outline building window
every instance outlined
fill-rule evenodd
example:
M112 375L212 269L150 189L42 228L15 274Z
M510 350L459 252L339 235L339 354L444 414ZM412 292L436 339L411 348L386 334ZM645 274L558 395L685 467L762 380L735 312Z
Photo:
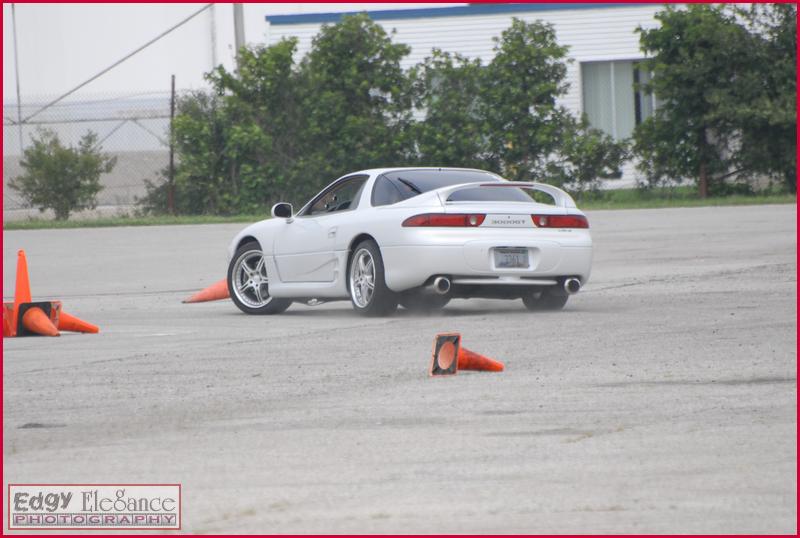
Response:
M640 69L637 61L609 61L581 63L583 110L592 126L602 130L619 140L632 136L634 128L654 112L656 103L653 95L649 95L634 89L635 84L649 81L651 74Z

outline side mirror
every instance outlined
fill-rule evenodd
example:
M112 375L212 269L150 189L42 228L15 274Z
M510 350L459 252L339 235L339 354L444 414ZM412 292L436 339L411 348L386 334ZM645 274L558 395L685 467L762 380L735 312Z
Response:
M290 219L293 214L293 209L291 204L287 203L277 203L272 207L271 212L272 216L276 218L283 218Z

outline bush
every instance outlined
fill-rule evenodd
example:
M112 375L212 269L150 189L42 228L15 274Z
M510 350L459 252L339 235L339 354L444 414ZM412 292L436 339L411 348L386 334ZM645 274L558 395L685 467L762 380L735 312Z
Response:
M9 186L20 193L29 205L36 207L42 212L49 208L54 211L56 220L67 220L71 212L87 209L93 209L97 206L96 196L103 188L100 184L100 174L111 172L116 162L116 157L109 157L100 153L96 147L97 135L90 131L81 138L77 148L63 146L55 132L48 130L40 130L32 137L32 145L25 149L21 163L25 173L9 181Z
M796 189L796 8L790 4L752 5L750 11L735 7L693 4L684 8L669 7L656 15L661 25L648 29L639 29L641 48L649 56L640 65L653 73L652 80L641 88L657 96L660 101L655 113L636 128L634 149L649 187L681 182L685 179L696 180L699 196L736 193L748 189L747 184L761 177L780 180L790 192Z
M451 54L434 49L433 54L411 72L416 107L425 114L424 120L413 123L412 130L419 164L425 166L449 166L482 168L491 167L485 158L487 153L487 138L483 133L480 95L483 67L479 59L472 60L457 54Z
M597 179L614 173L625 153L624 146L578 120L556 102L566 91L566 48L557 44L552 26L515 20L497 41L495 58L485 67L480 61L438 51L410 71L400 67L411 48L392 41L392 36L365 14L343 17L339 24L323 26L305 57L295 63L296 39L284 40L270 46L243 48L239 53L238 74L219 67L207 75L214 92L192 94L180 99L172 135L179 161L174 182L176 206L179 213L227 214L263 211L279 200L299 205L335 178L352 170L391 166L459 166L481 168L502 173L510 179L539 180L581 189L593 187ZM163 181L149 184L143 206L155 212L163 210L166 188Z
M552 164L549 176L551 183L557 184L578 195L586 191L596 191L600 189L602 180L619 178L621 174L621 167L625 160L629 158L629 150L627 142L617 142L609 135L590 126L585 116L578 122L572 122L564 129L565 133L558 153L561 160Z

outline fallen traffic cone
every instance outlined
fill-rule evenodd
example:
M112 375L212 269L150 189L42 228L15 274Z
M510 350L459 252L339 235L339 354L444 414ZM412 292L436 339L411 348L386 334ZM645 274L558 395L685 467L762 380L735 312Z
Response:
M430 372L430 376L445 375L452 375L456 373L458 368L458 358L460 343L460 334L456 333L437 334L434 341L432 362Z
M63 330L75 332L90 333L99 333L99 327L82 320L63 311L61 311L58 319L57 326L58 330Z
M60 336L59 329L63 330L98 333L100 328L67 314L61 312L61 301L48 301L32 302L26 255L24 250L18 251L17 270L14 302L3 303L3 337L40 335L47 336Z
M21 319L22 325L26 331L43 336L60 336L59 331L50 319L49 315L45 313L42 309L37 306L33 306L25 310Z
M461 347L461 337L459 333L446 333L436 335L434 342L433 354L430 375L434 376L441 375L451 375L457 373L458 369L467 370L492 371L497 372L504 370L504 364L500 362Z
M465 348L461 347L458 354L458 368L464 370L473 370L499 372L504 370L504 365L503 363L474 352Z
M191 303L213 301L225 299L230 297L230 295L227 284L227 279L224 279L196 293L190 297L182 301L184 303Z

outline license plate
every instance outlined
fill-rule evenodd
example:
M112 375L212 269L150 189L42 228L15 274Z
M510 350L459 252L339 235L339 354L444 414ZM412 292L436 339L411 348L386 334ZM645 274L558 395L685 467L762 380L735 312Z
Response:
M495 248L494 252L495 268L529 268L528 255L528 250L524 248Z

